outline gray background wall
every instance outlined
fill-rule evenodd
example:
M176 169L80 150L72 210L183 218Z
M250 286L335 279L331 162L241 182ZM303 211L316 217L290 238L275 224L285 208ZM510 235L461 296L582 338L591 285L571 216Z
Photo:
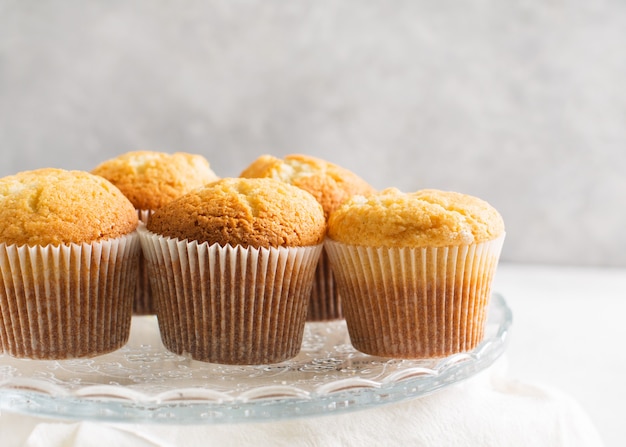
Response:
M620 1L473 0L465 2L417 0L334 1L214 0L69 1L0 0L0 176L45 166L89 170L102 160L130 150L188 151L204 154L220 176L235 176L258 155L303 152L331 160L357 172L377 187L396 186L406 191L429 187L458 190L485 198L502 212L509 232L502 258L511 261L626 267L626 2Z

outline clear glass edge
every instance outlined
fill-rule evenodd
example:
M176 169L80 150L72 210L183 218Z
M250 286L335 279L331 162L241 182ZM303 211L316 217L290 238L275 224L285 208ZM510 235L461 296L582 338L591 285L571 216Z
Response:
M257 390L258 397L222 400L218 391L214 400L208 400L205 396L195 399L186 397L182 389L175 392L182 398L162 399L163 395L139 401L106 396L106 391L100 396L79 397L71 394L54 395L19 387L19 382L0 384L0 410L37 416L74 420L92 420L123 423L200 424L255 422L327 415L360 410L429 395L450 385L467 379L490 366L505 352L513 319L512 312L502 295L493 293L490 306L496 307L498 329L496 333L486 338L471 352L457 354L441 359L433 369L415 368L402 371L401 378L384 383L373 382L368 380L346 380L344 389L336 381L328 392L323 392L323 386L312 392L298 392L297 388L286 386L284 391L268 387L264 390Z

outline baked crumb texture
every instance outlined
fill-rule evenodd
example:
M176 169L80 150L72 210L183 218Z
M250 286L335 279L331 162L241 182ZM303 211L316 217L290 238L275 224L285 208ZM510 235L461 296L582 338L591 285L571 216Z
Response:
M356 174L340 166L318 158L300 154L292 154L280 159L270 155L264 155L258 158L241 173L239 177L254 178L258 177L277 179L308 191L319 201L323 208L326 217L352 195L357 194L365 195L374 192L374 188Z
M281 247L308 246L320 244L325 236L326 224L321 206L310 193L296 187L274 179L264 178L247 179L243 178L225 178L195 190L171 202L154 213L148 223L148 228L151 232L168 237L222 245L262 247Z
M355 245L389 247L438 247L473 244L492 240L504 234L504 222L497 210L483 200L469 195L453 192L434 190L422 190L412 193L404 193L394 188L390 188L368 196L354 196L330 216L329 223L328 236L336 241Z
M119 237L135 230L138 223L137 214L132 204L113 184L101 177L85 172L47 168L31 171L26 171L0 179L0 243L21 245L54 245L100 241Z
M213 181L218 180L218 176L213 172L208 161L201 155L179 152L171 154L152 151L132 151L106 161L92 169L92 173L104 177L118 187L137 209L146 210L155 210L184 194Z

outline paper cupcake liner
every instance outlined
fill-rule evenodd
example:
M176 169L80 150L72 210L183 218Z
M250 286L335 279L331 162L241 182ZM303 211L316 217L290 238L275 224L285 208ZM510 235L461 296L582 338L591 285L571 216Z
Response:
M356 350L376 356L400 358L433 358L471 350L483 339L492 281L495 273L504 237L495 240L468 246L433 248L379 248L351 246L327 239L326 246L343 302L343 309L351 341Z
M141 250L137 234L133 234L101 242L52 246L21 246L0 244L0 337L5 352L15 357L39 359L58 359L88 357L112 351L125 344L129 336L132 304L137 274L137 258Z
M307 321L315 322L316 321L326 321L342 319L343 315L339 293L336 286L331 266L325 249L321 255L316 270L307 312Z
M145 264L145 259L143 253L140 253L138 260L138 274L135 297L133 303L133 314L138 315L152 315L156 313L156 304L151 291L149 278L147 268ZM146 225L153 212L152 210L137 210L139 220Z
M261 249L226 246L162 237L140 227L139 231L150 275L152 289L157 302L157 314L162 341L167 349L178 354L188 354L195 360L226 364L266 364L279 362L296 356L301 347L307 307L316 265L323 246Z

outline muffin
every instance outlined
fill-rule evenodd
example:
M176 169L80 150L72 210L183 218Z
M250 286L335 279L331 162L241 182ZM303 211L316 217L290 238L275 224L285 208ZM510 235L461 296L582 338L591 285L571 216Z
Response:
M126 153L106 161L97 166L91 173L104 177L118 187L131 202L137 210L139 218L143 223L147 222L151 213L176 198L194 189L218 179L205 158L200 155L179 152L172 154L150 151L136 151ZM133 308L133 312L138 315L155 314L155 309L143 257L139 257L139 278Z
M125 344L129 335L132 305L137 273L137 259L141 249L137 234L138 217L130 201L112 184L103 178L80 171L68 171L50 168L24 172L0 179L0 338L5 352L16 357L39 359L62 359L94 356L115 350Z
M343 301L345 316L352 345L359 351L376 356L400 358L434 358L474 349L483 338L492 281L497 265L505 233L502 217L491 205L481 199L460 193L426 189L409 194L391 188L367 197L355 196L331 214L328 225L327 250Z
M306 155L294 154L281 159L268 155L263 155L250 164L239 176L247 178L274 178L301 188L311 193L321 203L326 218L345 201L355 194L366 195L374 192L373 188L364 180L352 172L330 162ZM307 312L307 321L322 321L339 319L343 318L340 297L335 286L335 282L325 250L318 265Z
M312 195L298 188L273 179L226 178L195 190L169 203L155 212L146 226L139 231L157 304L157 315L163 343L170 350L179 354L188 354L196 360L227 364L267 364L283 361L296 355L301 347L308 301L314 273L322 248L326 225L322 208Z

